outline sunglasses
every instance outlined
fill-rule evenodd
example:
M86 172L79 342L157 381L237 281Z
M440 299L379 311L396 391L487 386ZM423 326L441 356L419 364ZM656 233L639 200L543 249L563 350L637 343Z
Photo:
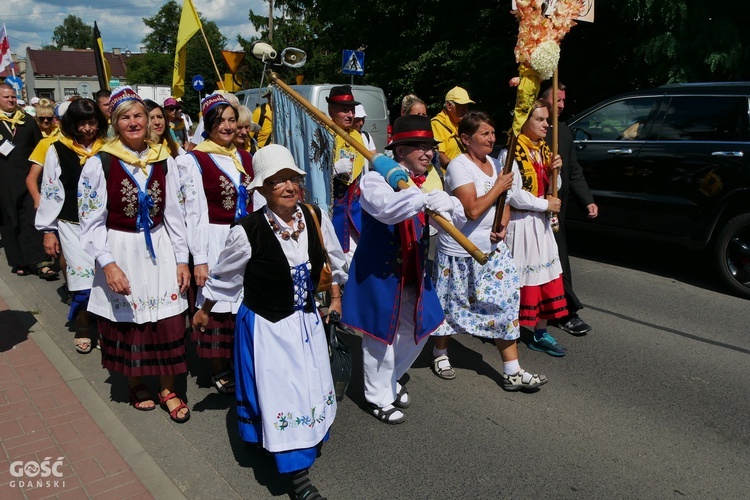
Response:
M55 119L52 117L38 117L38 120L42 122L51 122Z

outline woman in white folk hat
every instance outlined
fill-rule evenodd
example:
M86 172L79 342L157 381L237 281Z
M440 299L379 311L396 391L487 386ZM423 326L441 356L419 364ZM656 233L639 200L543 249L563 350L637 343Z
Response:
M177 196L179 189L178 169L167 148L147 141L149 114L142 99L128 86L115 89L110 100L111 118L115 136L98 154L86 161L78 183L78 211L81 224L81 244L97 263L88 311L99 316L103 368L124 374L128 378L131 402L137 410L154 410L155 404L140 377L152 375L160 378L159 399L174 422L186 422L191 415L187 406L174 392L176 375L187 373L184 312L188 304L183 294L190 282L185 223Z
M256 443L272 453L279 471L291 475L295 498L321 499L308 477L308 469L313 463L336 415L336 403L324 326L316 307L314 296L327 249L333 271L331 310L341 311L341 286L346 280L344 256L328 216L316 206L313 211L299 201L305 172L297 167L289 150L279 145L268 145L257 152L254 158L255 177L250 186L266 199L267 205L232 225L224 248L203 290L205 301L193 320L194 328L206 328L212 307L219 301L233 303L245 291L236 321L234 358L237 405L240 436L247 442ZM313 214L318 218L324 241L320 241Z
M218 92L203 99L202 108L207 138L193 149L189 154L178 157L177 161L180 172L185 208L189 245L193 256L195 281L198 287L195 306L200 308L205 300L202 289L210 272L216 265L232 224L266 202L258 194L255 204L249 188L254 176L251 155L246 151L235 146L233 140L237 132L237 110ZM222 301L213 306L206 329L193 331L198 356L211 361L212 383L220 393L234 393L234 381L229 369L234 339L235 318L241 302L241 297L232 302Z

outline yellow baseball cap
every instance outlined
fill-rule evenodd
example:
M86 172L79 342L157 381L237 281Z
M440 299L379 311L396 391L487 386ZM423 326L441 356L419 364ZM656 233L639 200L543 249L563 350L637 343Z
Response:
M451 101L457 104L474 104L475 102L471 100L467 91L461 87L457 86L453 88L446 94L445 101Z

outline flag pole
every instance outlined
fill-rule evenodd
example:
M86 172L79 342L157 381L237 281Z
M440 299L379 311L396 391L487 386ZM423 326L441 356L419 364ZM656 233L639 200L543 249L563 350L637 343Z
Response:
M207 47L210 56L215 70L218 78L218 82L222 90L225 90L223 79L220 74L215 60L210 46L203 28L202 23L199 23L200 29Z

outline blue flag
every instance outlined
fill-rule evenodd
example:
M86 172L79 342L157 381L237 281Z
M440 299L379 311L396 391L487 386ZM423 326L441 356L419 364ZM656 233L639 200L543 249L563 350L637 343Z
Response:
M335 141L333 134L327 127L317 121L294 99L277 87L273 87L273 131L275 143L287 147L291 152L298 167L306 172L305 183L305 200L318 206L330 216L332 204L332 170Z

